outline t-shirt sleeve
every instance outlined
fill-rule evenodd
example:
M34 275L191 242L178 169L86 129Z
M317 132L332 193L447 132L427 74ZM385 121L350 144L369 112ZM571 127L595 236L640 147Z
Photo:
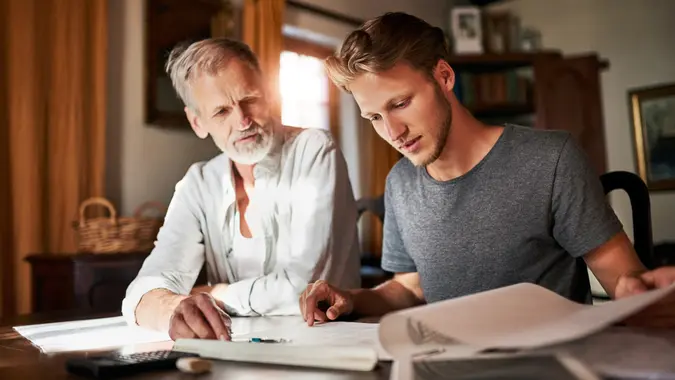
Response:
M569 253L574 257L580 257L605 243L622 230L622 225L607 200L599 176L593 169L584 153L570 136L563 145L555 173L552 195L553 229L553 235L557 242Z
M417 269L412 259L406 251L402 239L394 211L394 205L392 204L390 190L388 189L389 185L389 181L387 181L384 198L385 198L385 214L383 232L382 267L385 271L397 273L408 272L416 272Z

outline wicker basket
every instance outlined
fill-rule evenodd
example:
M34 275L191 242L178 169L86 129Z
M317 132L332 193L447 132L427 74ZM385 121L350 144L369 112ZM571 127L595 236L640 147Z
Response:
M116 209L111 202L104 198L93 197L86 200L79 206L79 221L73 225L78 236L78 248L79 252L104 253L148 252L152 250L158 232L163 222L163 215L166 210L165 206L158 202L147 202L138 207L135 211L133 217L118 217ZM110 217L85 218L85 212L87 207L98 205L105 207L109 211ZM147 217L142 214L151 209L161 211L162 217Z

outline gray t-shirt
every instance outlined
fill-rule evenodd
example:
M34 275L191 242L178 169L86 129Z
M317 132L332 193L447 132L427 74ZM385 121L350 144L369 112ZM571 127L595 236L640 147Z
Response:
M547 131L507 125L494 147L473 169L458 178L441 182L434 180L423 167L414 167L406 158L399 161L388 175L385 193L385 214L382 268L392 272L419 272L425 298L429 303L523 282L538 284L574 301L587 303L591 300L588 274L582 256L606 242L623 228L606 200L599 178L589 164L586 157L568 133L560 131Z

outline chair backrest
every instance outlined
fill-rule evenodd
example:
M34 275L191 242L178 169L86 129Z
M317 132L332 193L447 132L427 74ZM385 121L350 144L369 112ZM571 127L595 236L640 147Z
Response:
M654 268L653 249L653 243L651 219L650 199L648 188L642 179L636 174L624 171L615 171L602 174L600 177L604 190L605 194L609 194L612 190L620 189L625 191L629 197L632 211L634 247L638 256L644 265L648 268Z
M384 224L384 216L385 212L384 201L384 196L379 196L377 197L366 197L359 199L356 202L358 215L359 220L363 215L364 213L369 212L373 214ZM366 277L372 276L372 273L364 274L364 267L369 267L370 272L376 272L374 276L381 276L385 273L381 269L381 259L380 255L377 255L372 252L364 251L366 252L361 252L362 278L362 282L372 285Z
M376 197L371 197L373 198L365 197L360 199L356 201L358 216L359 218L367 211L371 212L379 218L381 222L384 222L385 209L384 202L384 196L380 196Z

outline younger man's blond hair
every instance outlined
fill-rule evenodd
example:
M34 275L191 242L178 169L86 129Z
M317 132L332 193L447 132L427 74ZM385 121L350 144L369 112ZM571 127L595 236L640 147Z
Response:
M386 14L367 21L358 29L349 34L338 51L332 56L326 59L325 64L329 76L334 83L345 91L349 92L349 83L361 74L368 73L379 73L390 69L396 64L403 61L420 71L430 76L440 59L449 60L450 52L443 31L414 16L404 13L396 12Z

